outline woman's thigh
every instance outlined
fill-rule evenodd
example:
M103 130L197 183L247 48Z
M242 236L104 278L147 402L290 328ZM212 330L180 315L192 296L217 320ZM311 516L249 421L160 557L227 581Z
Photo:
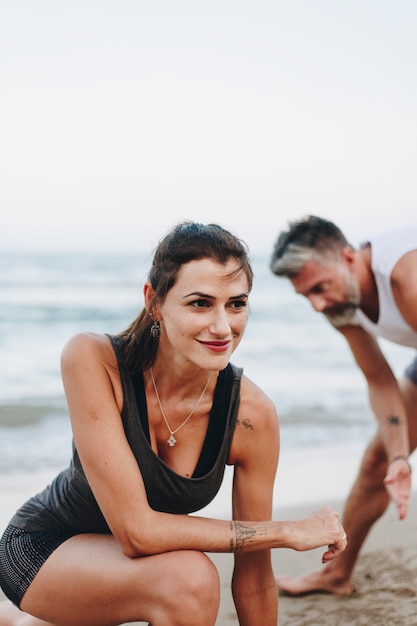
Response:
M219 602L219 580L215 567L205 554L192 551L180 551L132 559L125 556L111 535L85 535L74 536L58 547L42 566L24 596L21 605L22 610L46 621L66 626L113 626L132 621L150 621L154 626L168 624L215 624ZM200 616L196 623L196 615Z

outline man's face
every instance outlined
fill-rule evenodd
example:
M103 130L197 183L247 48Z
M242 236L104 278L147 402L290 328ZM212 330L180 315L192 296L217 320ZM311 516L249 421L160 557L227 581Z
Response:
M298 275L290 280L296 292L308 298L311 304L315 310L324 314L334 326L339 327L349 324L360 304L361 295L359 285L350 265L344 262L343 258L332 257L324 258L320 264L314 259L309 260Z

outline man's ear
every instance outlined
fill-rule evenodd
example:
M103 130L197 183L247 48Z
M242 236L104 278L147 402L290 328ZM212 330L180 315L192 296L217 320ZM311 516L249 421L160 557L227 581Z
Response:
M341 255L342 261L350 268L352 268L355 262L356 256L355 251L352 247L348 246L345 246L342 250Z

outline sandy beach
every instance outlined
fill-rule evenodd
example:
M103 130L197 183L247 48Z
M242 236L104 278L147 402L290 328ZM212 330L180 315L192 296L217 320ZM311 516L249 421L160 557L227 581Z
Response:
M389 625L417 626L417 491L413 490L408 518L401 522L397 521L395 509L391 505L383 518L374 526L362 551L355 573L355 593L349 597L334 597L327 594L312 594L302 597L279 596L279 626L383 626ZM332 504L337 511L341 513L343 505L342 497L334 497L334 480L336 475L341 495L345 496L358 460L346 455L336 454L327 458L316 454L316 463L312 467L308 453L294 453L283 455L278 477L283 483L281 504L276 508L275 519L298 519L313 511L323 504ZM52 477L46 472L24 479L13 479L13 489L10 488L10 481L0 480L1 509L0 514L0 530L2 530L18 505L38 487L42 487ZM300 574L321 567L321 549L302 553L281 549L273 552L273 562L276 573ZM222 584L222 597L217 626L236 626L238 623L230 590L230 582L233 564L233 556L213 554L212 558L219 570ZM307 464L310 489L302 488L301 478L305 482ZM281 477L290 477L291 481L284 481ZM306 464L300 467L301 456ZM299 475L294 471L297 466Z
M301 597L293 597L279 596L279 625L284 626L317 626L325 624L329 626L383 626L389 625L415 626L417 622L417 493L414 491L408 518L401 522L397 521L395 510L391 507L380 521L373 528L359 558L354 577L355 593L349 597L334 597L327 594L312 594ZM299 574L320 568L321 550L303 553L282 550L274 552L273 558L275 571L292 574ZM293 508L288 512L292 519L307 512L306 507ZM333 503L336 509L341 510L341 503Z

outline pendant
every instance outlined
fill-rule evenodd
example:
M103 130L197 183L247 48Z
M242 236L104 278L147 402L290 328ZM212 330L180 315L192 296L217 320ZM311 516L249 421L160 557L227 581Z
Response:
M170 437L167 441L167 442L171 447L175 446L175 445L177 441L172 433Z

